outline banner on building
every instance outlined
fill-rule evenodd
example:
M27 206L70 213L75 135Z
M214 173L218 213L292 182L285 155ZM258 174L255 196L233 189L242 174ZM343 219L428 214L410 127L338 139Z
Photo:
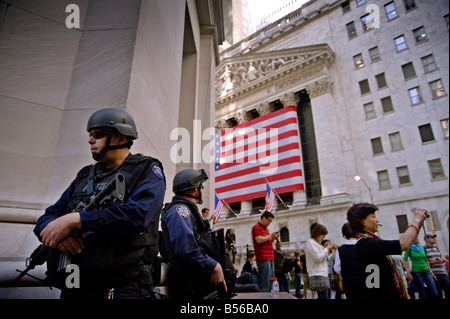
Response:
M290 106L216 133L216 144L215 183L216 191L226 203L230 203L257 198L264 198L266 194L266 179L277 192L281 194L298 190L304 190L299 133L296 107Z

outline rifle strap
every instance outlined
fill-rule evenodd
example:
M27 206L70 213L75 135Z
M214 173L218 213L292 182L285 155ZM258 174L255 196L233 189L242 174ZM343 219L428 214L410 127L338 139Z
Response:
M94 188L95 169L95 165L91 165L89 170L87 186L86 187L87 197L89 198L95 193Z

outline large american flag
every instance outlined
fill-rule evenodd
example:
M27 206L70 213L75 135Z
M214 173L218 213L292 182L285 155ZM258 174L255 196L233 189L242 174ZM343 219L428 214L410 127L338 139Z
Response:
M287 107L249 121L234 127L216 133L216 166L215 183L216 191L224 202L229 203L266 197L266 182L268 181L278 194L281 194L298 190L304 190L304 181L302 170L300 144L296 106Z

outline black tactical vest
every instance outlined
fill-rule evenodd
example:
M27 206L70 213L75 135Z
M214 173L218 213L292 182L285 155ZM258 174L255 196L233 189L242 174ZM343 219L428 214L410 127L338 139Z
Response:
M84 242L84 248L80 254L73 255L72 262L80 268L81 286L88 287L97 287L101 286L118 287L135 281L145 276L149 276L151 265L158 252L158 227L160 210L149 224L146 232L127 236L101 235L95 234L89 235ZM123 203L131 196L136 187L148 174L154 164L158 164L162 170L162 163L154 158L138 154L129 156L119 167L107 172L102 172L98 164L84 167L77 175L78 181L74 188L74 192L68 204L67 213L73 211L80 201L88 202L92 192L97 193L119 173L125 177L126 191ZM101 210L116 204L107 202L102 205ZM89 185L91 179L91 187Z
M202 218L196 205L182 196L175 195L171 203L165 205L162 216L173 206L181 204L188 206L196 220L196 229L194 229L194 236L199 247L211 258L222 264L224 275L227 282L228 289L230 293L234 290L234 284L236 277L234 267L225 251L225 242L222 229L211 232L209 222ZM182 289L186 295L185 298L203 298L208 294L215 290L215 289L205 277L201 281L201 277L196 274L194 269L189 271L184 278L175 278L176 284L176 286L184 285ZM160 239L160 249L162 257L167 261L168 260L166 250L164 246L164 241ZM169 281L173 280L174 278L170 278Z

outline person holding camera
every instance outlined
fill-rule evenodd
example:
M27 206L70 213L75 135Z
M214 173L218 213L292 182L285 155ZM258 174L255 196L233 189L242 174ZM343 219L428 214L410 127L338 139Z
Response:
M267 292L271 291L272 285L271 278L275 276L274 261L274 253L273 242L279 237L279 233L277 232L270 233L268 227L275 216L271 212L265 211L261 216L261 220L252 227L252 238L256 256L257 266L259 271L257 284L262 292Z
M364 295L364 299L408 299L407 289L401 274L396 264L394 255L401 255L403 251L408 250L414 242L420 231L421 224L428 215L426 209L415 209L413 218L405 231L398 240L383 240L374 234L378 231L379 223L376 214L378 207L372 204L366 203L361 203L352 205L347 212L347 219L350 226L356 234L358 241L356 244L356 261L359 271L365 284Z

